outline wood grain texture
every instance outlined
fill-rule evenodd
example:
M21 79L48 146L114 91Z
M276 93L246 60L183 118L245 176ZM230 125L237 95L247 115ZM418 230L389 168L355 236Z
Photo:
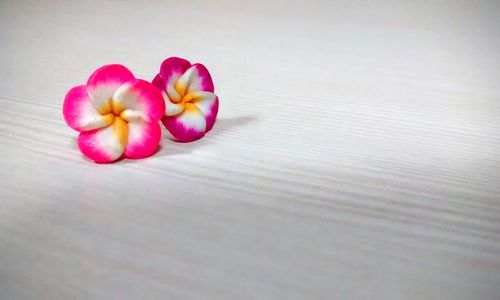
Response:
M498 2L414 1L186 1L17 1L0 1L0 299L125 299L500 299L500 6ZM112 165L96 165L83 158L75 145L76 133L65 125L61 110L63 96L70 87L84 82L96 67L110 63L126 64L138 77L152 79L164 57L181 56L209 66L222 104L214 130L199 142L180 144L164 139L156 156L140 161L124 160Z

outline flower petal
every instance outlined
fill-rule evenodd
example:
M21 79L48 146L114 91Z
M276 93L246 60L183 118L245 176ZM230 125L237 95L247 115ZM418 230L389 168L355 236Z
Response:
M124 66L116 64L104 66L96 70L89 78L87 84L87 90L94 107L102 114L106 114L111 113L111 99L118 88L123 84L131 80L135 79L134 75Z
M206 120L206 132L208 132L212 129L216 119L218 111L219 104L218 97L214 94L209 92L205 92L195 92L191 93L194 94L196 99L194 103L200 110Z
M66 123L72 128L78 131L87 131L107 126L113 122L114 118L113 114L102 115L94 108L87 93L86 86L82 85L71 88L66 95L63 106L63 113Z
M191 66L190 62L184 59L176 57L171 57L163 61L160 68L160 72L157 76L153 81L154 84L166 93L167 97L164 98L176 103L180 101L182 96L179 92L175 90L174 85L178 80L185 72Z
M195 70L193 78L190 85L188 89L188 92L197 91L201 91L214 92L214 86L213 81L210 74L205 66L201 64L197 63L198 64L193 64L191 68Z
M164 83L163 87L166 91L167 83L173 85L185 72L185 71L191 67L191 63L184 59L177 57L170 57L163 61L160 68L160 75L163 82Z
M166 105L165 115L168 116L172 116L177 115L183 111L184 109L184 105L182 104L178 104L170 102L167 102Z
M156 122L160 120L165 111L165 104L160 91L150 83L146 81L138 79L136 79L126 83L119 87L113 97L112 104L112 109L115 114L119 114L127 109L136 112L135 116L141 116L146 121Z
M165 116L162 120L167 130L171 133L175 140L185 142L193 141L198 139L202 137L205 133L206 129L206 121L200 110L196 105L189 103L185 104L185 110L181 114L171 117Z
M81 151L84 155L93 160L100 163L105 163L114 161L121 157L125 150L125 147L127 143L128 133L128 124L120 118L115 118L113 124L104 128L86 132L81 132L78 139L78 144Z
M164 85L163 80L160 74L157 74L153 79L151 83L155 86L161 91L165 91L165 83Z
M199 64L194 64L176 81L174 87L178 94L183 95L191 93L197 91L201 91L214 92L214 88L212 79L207 69L203 65ZM167 85L167 93L169 93Z
M161 130L160 125L156 122L132 121L128 123L128 140L125 152L126 157L135 159L144 158L150 156L155 153L157 149L160 142L161 136Z

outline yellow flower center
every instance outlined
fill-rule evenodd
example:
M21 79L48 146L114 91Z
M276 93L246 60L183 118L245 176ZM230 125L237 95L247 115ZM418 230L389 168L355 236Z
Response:
M103 109L99 110L104 119L106 124L113 126L113 130L115 137L119 140L122 145L126 145L128 137L128 121L134 118L136 118L139 116L135 116L134 112L126 109L111 99L110 100L108 105L109 109Z

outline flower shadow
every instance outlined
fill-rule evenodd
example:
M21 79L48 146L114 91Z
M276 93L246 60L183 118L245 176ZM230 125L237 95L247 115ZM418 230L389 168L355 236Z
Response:
M218 119L213 129L202 138L193 142L177 142L167 138L165 132L162 136L161 151L160 149L154 156L171 156L190 153L196 149L203 146L216 141L216 137L236 129L247 125L256 121L256 117L252 116L238 116L240 117Z

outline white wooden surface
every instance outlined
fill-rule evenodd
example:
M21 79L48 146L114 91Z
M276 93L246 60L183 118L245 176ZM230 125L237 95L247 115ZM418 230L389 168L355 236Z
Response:
M0 299L138 299L157 298L180 299L500 299L500 4L496 1L377 1L184 1L13 1L0 1ZM111 165L96 165L84 159L75 145L76 133L66 126L61 114L62 97L71 86L83 83L94 69L106 63L125 63L139 76L151 80L164 58L175 55L206 64L212 73L221 102L220 118L212 133L196 143L178 144L164 139L158 155L142 161L125 160Z

